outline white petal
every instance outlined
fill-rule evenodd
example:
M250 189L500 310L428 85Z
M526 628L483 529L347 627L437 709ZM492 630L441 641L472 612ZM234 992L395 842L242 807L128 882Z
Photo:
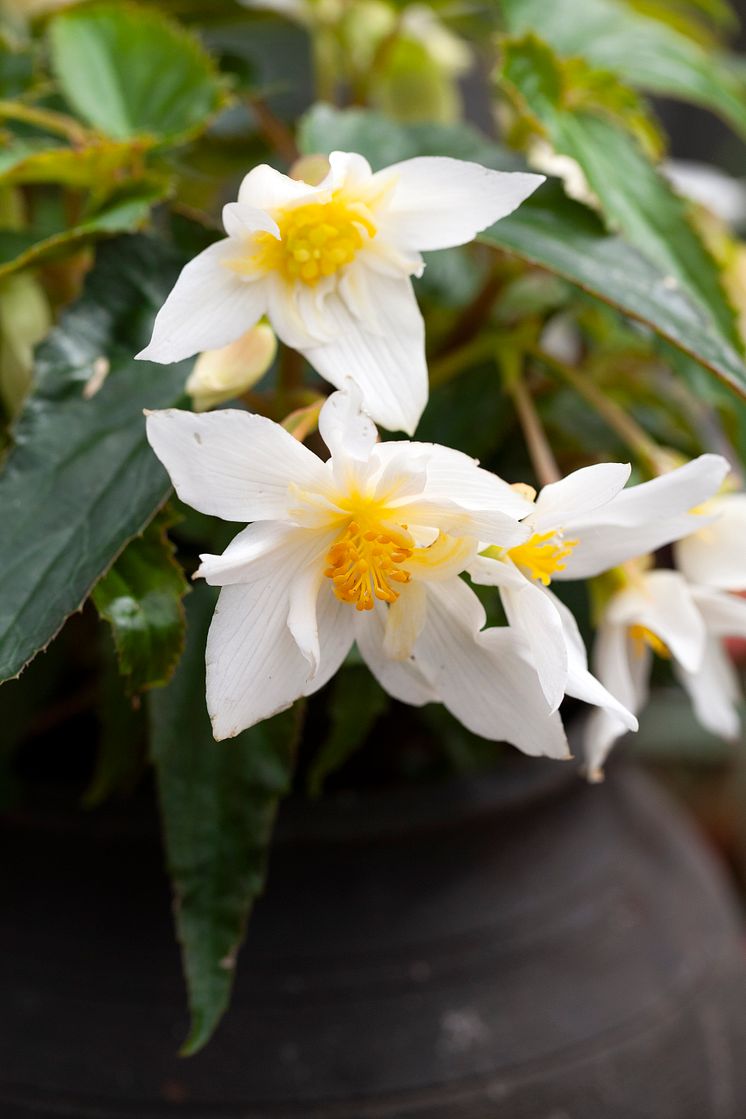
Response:
M372 611L360 612L355 611L355 636L360 653L374 676L383 688L396 699L414 706L419 706L436 701L437 697L431 685L423 674L414 655L404 660L394 660L384 650L386 619L386 610L377 604Z
M697 718L704 728L721 737L730 740L736 739L740 729L740 720L737 707L740 697L740 689L737 674L718 638L709 637L699 670L694 673L687 672L679 666L675 666L677 677L691 698Z
M739 493L716 497L706 504L705 511L714 518L711 522L675 544L675 555L677 566L691 582L728 590L746 590L746 494Z
M413 509L405 514L411 523L417 523L417 516L426 516L424 510L429 506L433 512L440 509L441 515L434 523L451 534L472 535L487 543L506 548L515 546L528 538L529 530L517 522L533 508L529 502L498 476L480 468L475 460L458 451L432 444L391 441L376 446L373 455L385 471L401 456L418 458L418 467L424 466L426 473L425 483L420 493L412 499ZM403 499L398 502L403 512L410 502ZM468 516L461 517L458 510L463 510ZM423 510L419 515L415 506Z
M599 628L594 647L594 668L597 677L612 694L633 714L639 713L647 698L647 692L652 656L650 648L634 646L628 637L626 626L603 622Z
M501 588L501 597L509 624L520 634L529 647L549 710L556 711L560 705L565 694L568 675L568 654L561 619L552 601L538 586L525 579L519 589Z
M223 207L222 216L224 228L230 238L240 238L260 232L271 233L275 238L280 238L280 230L273 218L263 210L255 209L239 203L228 203Z
M616 741L628 732L622 721L603 709L597 709L591 713L586 721L583 734L583 747L587 774L591 781L599 781L603 779L603 767L608 756Z
M337 293L329 296L325 305L325 319L337 334L322 344L307 343L299 347L322 376L340 389L350 376L362 390L364 409L374 421L392 430L403 430L411 434L418 422L427 400L428 385L424 346L424 325L409 279L370 274L369 285L371 297L375 302L382 333L373 333L363 321L354 316ZM279 326L273 321L276 331L282 336Z
M354 639L355 619L357 612L349 603L342 602L334 595L330 581L323 579L316 604L316 618L320 655L318 667L315 674L309 680L304 688L303 695L309 695L315 693L336 673L350 650Z
M545 180L543 176L523 173L494 171L478 164L445 157L419 157L389 166L381 175L396 176L397 180L389 208L380 221L381 236L389 237L403 247L425 251L457 246L472 240L476 234L512 212Z
M708 632L718 637L746 637L746 600L733 594L708 588L692 587L692 596L705 621Z
M328 487L328 475L319 459L281 427L266 418L237 410L225 410L204 414L170 409L149 413L147 420L147 437L153 449L166 468L179 497L197 510L231 520L244 522L265 519L286 519L292 500L288 490L292 483L324 492Z
M339 151L333 151L329 155L330 172L326 179L318 186L325 188L355 187L367 183L372 177L372 170L368 161L361 154Z
M705 622L692 596L691 589L679 573L668 570L658 570L645 574L641 590L632 587L620 593L610 603L606 614L614 624L640 625L650 630L666 644L672 655L688 671L696 671L701 662L705 641ZM613 688L614 694L620 694Z
M263 285L258 282L247 282L222 263L236 256L237 241L227 238L206 249L185 266L156 318L150 344L137 355L138 359L167 363L179 361L201 351L221 348L234 341L248 330L264 313L266 301Z
M566 694L589 704L603 708L618 717L624 725L624 729L634 731L638 729L637 718L589 671L586 649L576 621L572 613L566 605L548 589L539 588L542 593L551 600L561 621L568 659ZM630 672L633 689L639 700L639 693L644 689L646 676L641 677L633 668Z
M249 525L234 538L221 555L202 554L200 566L194 577L204 578L208 584L220 586L243 582L252 582L271 573L276 562L277 552L289 547L294 548L303 536L310 538L308 531L280 521L260 521Z
M629 464L613 463L603 463L579 469L557 482L546 485L539 493L530 522L535 532L540 533L553 529L562 529L571 518L584 515L605 505L615 497L624 487L629 478L631 469Z
M594 514L569 519L565 526L565 536L580 541L567 560L565 570L557 574L557 579L573 579L593 576L637 556L653 551L689 533L701 525L701 519L687 511L707 500L718 489L729 469L726 460L717 455L703 455L684 466L651 481L625 490Z
M443 703L468 729L488 739L512 743L527 754L566 758L569 753L559 714L549 712L526 646L508 626L479 632L485 614L474 593L461 579L457 579L428 585L428 614L426 624L415 648L415 657Z
M216 739L229 738L288 707L302 694L309 675L309 664L298 648L287 626L288 592L294 569L279 568L277 578L263 579L251 584L237 584L222 588L208 636L206 656L207 666L207 703Z
M250 209L270 212L291 202L307 197L311 200L312 196L318 193L318 188L312 187L301 181L292 179L267 165L263 164L253 168L244 178L239 189L238 203Z
M377 430L370 418L361 409L362 398L359 388L350 380L343 390L335 392L326 400L320 412L318 425L320 435L333 457L341 456L367 461L370 451L377 439Z
M403 587L397 600L391 604L386 612L386 622L383 647L384 653L394 660L403 661L411 656L416 642L425 624L427 613L427 597L424 582L415 581Z

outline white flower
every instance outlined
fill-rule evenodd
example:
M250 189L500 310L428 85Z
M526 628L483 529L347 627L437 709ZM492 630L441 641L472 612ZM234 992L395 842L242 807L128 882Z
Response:
M746 636L746 601L726 592L690 585L681 573L670 570L648 570L630 565L621 575L623 587L611 597L604 611L594 650L594 667L600 679L631 711L638 713L646 703L653 653L672 661L676 676L689 694L699 722L713 733L732 740L739 731L737 704L740 694L737 676L721 641L724 637ZM587 721L585 733L585 752L590 778L599 780L604 761L615 741L625 730L617 718L606 711L595 711Z
M746 590L746 493L722 493L705 502L697 511L702 517L702 527L679 541L674 550L676 565L690 582L730 591Z
M255 385L269 368L275 357L277 346L274 332L266 323L259 323L226 347L219 349L206 351L200 354L186 383L186 391L191 395L195 411L204 411L228 400L234 399Z
M155 322L151 343L137 357L166 363L230 344L266 313L280 340L304 354L321 375L339 388L350 376L362 390L366 411L383 426L413 432L427 400L423 322L409 278L421 274L424 266L420 252L463 244L514 209L543 182L542 176L493 171L476 164L443 157L421 157L395 164L375 174L361 155L333 152L328 176L316 187L290 178L265 165L254 168L243 180L237 202L224 206L223 221L228 236L205 250L185 267Z
M732 225L739 225L746 221L746 186L743 180L735 178L714 165L698 162L675 160L668 160L663 163L661 169L668 180L679 193L707 209L727 224Z
M323 462L274 422L245 412L225 410L199 415L172 409L148 415L148 439L169 473L181 499L201 511L230 520L251 521L221 556L203 555L199 574L222 589L207 643L207 700L216 739L228 738L320 688L338 669L354 641L381 685L395 697L415 705L441 700L468 728L490 739L509 741L528 753L567 757L567 746L559 715L548 713L525 642L508 627L483 631L486 616L476 595L460 577L484 539L510 549L527 534L518 521L530 507L523 497L462 453L434 445L403 442L376 443L376 431L352 391L333 393L321 411L319 427L332 458Z
M630 465L610 463L583 468L541 489L530 514L522 522L532 530L529 540L509 550L484 549L468 568L474 582L498 586L508 620L522 635L532 651L543 690L552 710L556 709L565 693L612 709L620 705L588 674L584 648L578 634L569 632L574 622L548 588L552 581L591 577L690 533L698 522L696 513L688 512L716 492L729 468L725 460L718 455L705 455L652 481L623 490L630 473Z

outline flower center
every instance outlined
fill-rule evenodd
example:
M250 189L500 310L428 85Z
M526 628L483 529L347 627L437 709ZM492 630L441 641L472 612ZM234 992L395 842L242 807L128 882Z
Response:
M410 582L411 575L398 566L411 557L414 543L408 533L384 528L380 525L366 525L352 519L339 539L330 548L326 557L327 566L323 574L332 579L335 596L343 602L354 603L358 611L373 609L376 598L387 603L394 603L400 594L392 585Z
M330 200L285 208L274 214L280 233L279 240L269 233L261 232L256 235L257 253L252 262L260 271L279 271L288 282L301 281L311 287L324 277L331 276L351 263L367 239L375 237L376 229L369 209L364 203L345 197L344 191L335 191Z
M629 627L629 634L635 646L635 652L638 657L642 655L645 646L651 648L654 653L664 659L671 659L671 653L667 645L652 631L646 626L639 624L635 624Z
M563 561L568 558L579 541L575 540L557 541L557 534L552 531L542 534L534 534L528 541L508 551L507 556L518 566L524 569L532 579L539 581L547 587L556 573L565 570L566 565Z

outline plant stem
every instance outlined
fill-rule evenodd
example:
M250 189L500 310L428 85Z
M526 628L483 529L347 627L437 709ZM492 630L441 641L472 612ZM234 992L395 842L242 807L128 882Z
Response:
M457 349L452 350L432 359L429 364L430 375L429 379L431 388L445 383L453 379L481 360L490 357L494 354L495 346L495 337L486 333L472 339Z
M300 353L287 346L282 346L278 371L278 382L276 396L278 414L283 417L292 410L297 400L298 392L303 387L304 359Z
M605 421L608 425L643 462L654 476L668 468L666 454L633 417L618 404L610 398L585 374L574 368L559 361L537 348L531 352L540 362L567 381Z
M537 479L542 486L558 481L561 476L560 472L532 398L523 380L519 375L506 380L506 387L513 400L527 447Z
M275 151L289 164L293 164L299 157L299 152L292 132L285 122L276 116L262 97L249 97L248 103L255 116L261 132Z
M73 118L65 114L50 110L40 108L22 103L2 100L0 104L0 120L8 119L20 121L64 137L74 145L81 146L85 144L92 138L93 134Z

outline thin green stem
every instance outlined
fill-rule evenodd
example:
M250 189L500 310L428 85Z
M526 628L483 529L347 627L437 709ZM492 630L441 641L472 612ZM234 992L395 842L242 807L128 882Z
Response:
M561 476L559 469L531 395L528 390L523 379L519 375L506 380L506 388L513 400L536 477L542 486L558 481Z
M91 138L93 133L73 118L65 114L16 101L9 101L1 100L0 105L0 120L17 120L45 130L64 137L77 146L85 145Z

